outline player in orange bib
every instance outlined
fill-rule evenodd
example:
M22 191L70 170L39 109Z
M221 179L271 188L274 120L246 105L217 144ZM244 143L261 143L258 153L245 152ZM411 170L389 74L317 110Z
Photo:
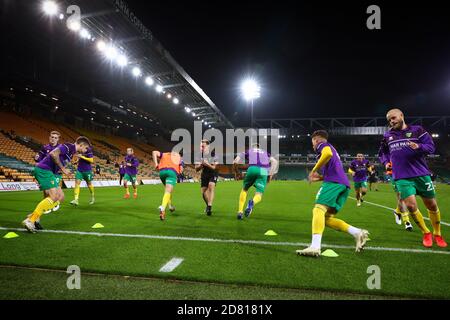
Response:
M163 197L162 202L159 208L160 214L160 219L165 221L165 210L168 205L171 212L175 211L175 208L172 204L172 193L175 185L176 185L178 177L182 172L184 163L179 153L171 152L163 153L159 151L152 151L153 159L155 166L155 168L159 170L159 175L162 182L165 187L165 192Z

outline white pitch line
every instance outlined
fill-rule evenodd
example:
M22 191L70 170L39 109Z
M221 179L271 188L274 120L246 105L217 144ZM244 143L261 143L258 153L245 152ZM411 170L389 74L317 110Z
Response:
M159 272L170 273L182 263L184 259L182 258L177 258L175 257L170 260L163 266L161 268L159 271Z
M379 207L393 211L395 210L395 208L391 208L386 206L371 202L364 200L363 204L364 203L367 203L372 205L375 206ZM448 223L441 221L440 223L441 225L450 226L450 223ZM348 197L356 201L357 199L353 197ZM424 217L425 220L431 220L427 217Z
M229 239L205 238L186 237L174 236L150 235L128 234L106 233L59 230L40 230L39 233L71 234L72 235L85 235L103 237L122 237L129 238L152 239L166 240L191 241L225 243L244 244L269 245L278 246L287 246L306 247L310 245L310 243L295 242L283 242L265 241L251 240ZM364 250L382 251L391 252L428 253L450 255L450 251L427 250L423 249L389 248L391 247L365 247ZM349 249L355 249L355 246L336 245L322 244L322 247L326 248ZM9 231L27 232L27 230L23 228L8 228L0 227L0 230Z

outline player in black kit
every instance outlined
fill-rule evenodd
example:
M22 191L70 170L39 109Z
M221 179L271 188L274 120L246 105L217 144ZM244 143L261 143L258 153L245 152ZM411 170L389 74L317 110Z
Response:
M209 216L212 214L212 206L214 198L215 191L215 187L218 179L218 175L217 168L218 162L216 158L210 153L209 147L210 143L209 140L202 140L200 146L201 150L201 157L200 161L196 162L195 167L197 171L202 171L201 176L201 190L204 201L206 205L205 213Z

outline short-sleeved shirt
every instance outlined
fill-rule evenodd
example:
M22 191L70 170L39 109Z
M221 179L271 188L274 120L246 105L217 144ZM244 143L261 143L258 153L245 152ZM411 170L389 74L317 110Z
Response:
M363 182L367 180L368 173L369 173L368 169L370 165L368 160L364 159L362 161L358 160L353 160L350 165L350 169L356 174L353 177L353 181L356 182Z
M158 165L158 169L162 171L163 170L171 170L175 172L178 176L180 174L184 165L184 163L181 157L178 153L173 152L161 153L160 151L160 161Z
M216 158L215 155L208 152L209 153L202 153L201 158L196 161L196 163L201 164L205 159L209 164L213 164L212 165L218 162L217 156ZM216 176L218 175L217 170L215 170L205 166L203 166L202 171L202 176Z
M69 163L70 163L73 157L76 152L76 149L75 144L62 144L57 147L60 151L59 159L64 167ZM38 167L42 169L51 171L55 174L59 174L60 173L60 169L56 163L53 160L50 154L49 154L37 164L37 168Z
M332 152L332 156L326 164L321 168L321 172L323 176L323 182L332 182L342 184L350 187L349 181L345 172L339 155L335 148L328 142L324 142L319 144L316 150L317 154L317 159L319 159L321 155L323 149L328 146Z
M89 162L79 157L77 170L80 172L88 172L92 171L92 164ZM92 147L89 147L86 153L82 155L88 158L93 158L94 156Z
M241 159L244 159L246 164L248 164L251 166L255 166L263 168L270 168L270 153L262 149L256 148L251 148L244 152L239 155Z
M131 176L133 176L137 175L137 169L139 165L139 161L138 160L135 156L131 155L127 155L125 158L125 174L127 174ZM131 165L132 166L128 166L127 163L130 163Z

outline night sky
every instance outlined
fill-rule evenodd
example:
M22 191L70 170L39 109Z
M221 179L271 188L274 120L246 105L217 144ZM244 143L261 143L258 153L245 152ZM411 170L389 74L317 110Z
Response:
M239 94L239 84L244 75L251 74L260 80L262 87L262 96L255 104L255 117L308 117L384 115L389 106L400 106L410 115L450 115L450 23L443 2L427 2L427 8L411 2L384 4L380 3L336 1L332 5L326 2L304 1L299 4L293 2L273 1L269 2L257 1L185 1L181 2L128 0L130 7L178 62L234 123L239 124L248 109ZM370 30L366 29L367 7L371 4L378 4L381 8L382 30Z

